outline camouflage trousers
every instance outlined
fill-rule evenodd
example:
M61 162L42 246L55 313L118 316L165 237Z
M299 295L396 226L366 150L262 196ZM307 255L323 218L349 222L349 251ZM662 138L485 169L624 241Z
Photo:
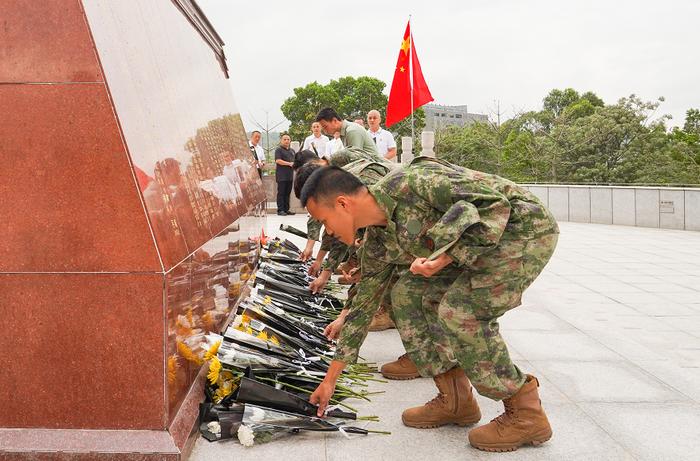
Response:
M406 267L394 271L393 275L385 292L380 311L385 310L393 320L408 355L416 366L421 376L426 377L432 377L448 371L458 365L452 352L449 340L442 333L440 328L431 316L424 312L423 305L434 305L439 302L441 295L428 290L433 278L418 277L412 276ZM400 300L393 301L394 296L399 296ZM411 283L404 283L410 277ZM397 289L398 281L402 282Z
M434 376L459 365L465 372L479 393L494 400L501 400L515 394L524 384L525 376L511 360L507 347L499 331L498 318L508 311L520 305L522 293L538 276L553 254L559 234L552 234L536 239L503 243L474 269L467 270L451 265L429 278L412 274L405 268L397 273L390 291L391 307L390 311L407 352L422 376Z

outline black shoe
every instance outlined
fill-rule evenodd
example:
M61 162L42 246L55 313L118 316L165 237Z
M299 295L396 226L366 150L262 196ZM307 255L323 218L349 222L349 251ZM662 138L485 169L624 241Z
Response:
M279 211L278 210L277 215L281 216L285 216L288 214L284 211Z
M289 211L284 212L287 214L285 215L295 215L295 212Z

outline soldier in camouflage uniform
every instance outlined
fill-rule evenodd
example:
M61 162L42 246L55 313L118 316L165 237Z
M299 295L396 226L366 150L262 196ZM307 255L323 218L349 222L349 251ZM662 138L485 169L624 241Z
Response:
M433 377L449 370L457 365L455 360L444 337L440 336L436 339L427 331L422 330L422 325L413 324L409 319L404 319L396 325L407 353L394 361L384 364L381 369L382 374L389 379L405 380L420 377ZM358 159L343 166L343 170L349 172L367 186L374 185L398 166L385 160L374 161ZM342 254L354 251L354 245L347 245L335 238L327 239L324 234L324 242L330 240L328 259L330 271L334 270ZM347 303L339 317L325 330L333 340L342 327L353 303L355 289L353 289ZM384 315L396 321L391 305L391 289L398 278L398 270L385 287L380 309ZM311 173L322 166L319 162L298 168L294 186L295 195L299 196L304 183ZM435 351L425 349L422 345L429 342L434 342ZM372 331L372 327L376 322L376 313L367 331ZM371 257L380 257L374 253Z
M522 294L543 269L554 251L558 236L558 228L552 215L532 193L503 178L462 168L432 158L418 157L408 166L391 173L369 188L341 169L323 168L310 177L303 189L301 199L311 214L325 225L328 230L345 243L352 242L356 229L366 227L366 234L361 257L362 279L357 285L352 307L340 335L335 357L325 378L311 397L322 413L334 389L337 377L346 364L355 361L374 311L392 279L397 278L391 290L391 304L397 322L427 338L414 356L430 360L431 354L452 354L460 366L434 377L440 394L424 406L407 409L402 416L404 423L417 427L433 427L450 422L462 425L472 424L480 420L480 411L471 392L472 384L480 394L495 400L503 400L507 411L490 423L469 432L470 443L477 448L492 451L513 450L524 444L539 444L551 438L551 428L539 400L536 378L524 374L513 364L499 330L498 317L520 304ZM441 337L449 340L446 347L441 346Z

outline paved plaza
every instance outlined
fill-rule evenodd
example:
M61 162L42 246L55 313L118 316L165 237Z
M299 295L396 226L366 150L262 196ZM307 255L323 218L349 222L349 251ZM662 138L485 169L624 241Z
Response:
M694 232L562 222L558 249L544 272L525 294L523 305L506 314L501 320L502 332L516 363L525 371L540 377L542 400L555 432L552 440L537 448L528 447L506 454L483 453L469 447L466 429L454 426L428 430L405 428L399 419L403 409L426 402L437 392L430 378L375 385L386 393L374 396L372 403L351 401L362 415L379 415L381 423L371 423L371 428L392 431L392 435L353 436L349 441L339 434L308 433L248 449L233 441L211 443L199 438L192 455L192 460L361 460L478 459L501 460L700 460L700 264L700 233ZM381 364L395 359L404 352L396 330L369 334L361 353L366 360ZM305 229L306 216L283 217L271 216L268 220L269 233L276 236L280 221ZM503 405L477 396L483 414L482 425L499 414ZM287 234L283 235L298 244L302 241Z

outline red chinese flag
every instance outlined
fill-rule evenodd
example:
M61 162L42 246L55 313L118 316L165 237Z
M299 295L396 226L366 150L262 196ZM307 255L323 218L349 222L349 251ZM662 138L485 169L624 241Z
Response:
M386 126L388 127L402 120L411 114L413 110L433 100L432 96L424 79L410 31L410 20L404 34L391 88L386 113ZM411 64L413 68L413 104L411 104L411 87L410 68Z
M137 181L141 192L145 191L150 183L155 180L145 173L145 172L135 165L134 164L134 169Z

